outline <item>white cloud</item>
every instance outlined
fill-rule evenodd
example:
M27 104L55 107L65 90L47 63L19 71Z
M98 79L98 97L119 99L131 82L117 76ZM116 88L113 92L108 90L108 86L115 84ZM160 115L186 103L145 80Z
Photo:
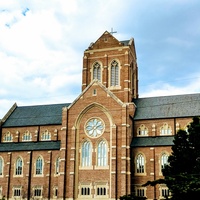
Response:
M165 96L183 94L187 94L196 93L200 92L200 74L195 74L197 75L193 75L193 78L185 79L178 79L174 82L176 82L180 81L184 83L183 85L179 86L161 82L155 83L149 86L146 86L145 90L146 91L141 93L140 97L146 97L161 96ZM188 82L186 85L185 82Z
M110 31L113 27L118 33L114 35L120 40L129 39L136 36L136 50L138 54L138 66L144 74L149 72L149 65L154 70L153 75L160 75L167 72L173 66L157 63L158 60L162 62L163 58L161 53L163 41L170 43L171 46L190 47L198 40L192 41L170 35L166 36L162 38L162 30L166 30L167 24L162 22L168 20L166 17L171 15L172 10L164 12L165 5L157 0L150 2L135 0L129 0L125 1L117 0L86 0L50 0L46 1L36 0L24 1L26 0L6 0L0 2L0 64L1 74L0 83L1 87L0 92L0 119L16 101L18 105L25 105L55 103L60 102L72 102L79 94L81 90L81 85L82 61L83 51L89 46L90 42L95 42L105 30ZM164 85L158 88L154 87L150 87L147 93L142 91L140 96L178 93L184 93L185 89L191 91L199 91L195 84L190 86L195 90L187 88L177 87L173 85ZM176 5L184 5L178 0L170 4L169 8L176 8ZM177 59L169 50L164 58L174 58L169 60ZM197 26L197 21L194 23L186 23L191 30ZM170 21L171 25L172 32L176 24ZM148 63L148 57L154 61L155 63ZM155 35L160 37L155 40L152 39ZM147 80L139 78L140 82L144 82ZM156 11L159 11L160 6L159 19ZM184 4L189 5L188 1L184 1ZM168 5L169 1L163 1ZM157 79L151 82L157 83ZM154 66L159 66L157 70ZM167 70L165 66L170 66ZM195 37L199 36L196 32ZM147 52L148 47L151 50ZM144 55L146 51L148 55ZM140 66L141 61L143 66Z

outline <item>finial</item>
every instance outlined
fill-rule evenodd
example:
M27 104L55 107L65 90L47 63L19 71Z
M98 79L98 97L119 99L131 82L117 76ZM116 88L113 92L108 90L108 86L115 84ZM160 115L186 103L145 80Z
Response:
M117 31L113 31L113 28L111 28L111 30L110 34L114 35L112 34L117 33Z

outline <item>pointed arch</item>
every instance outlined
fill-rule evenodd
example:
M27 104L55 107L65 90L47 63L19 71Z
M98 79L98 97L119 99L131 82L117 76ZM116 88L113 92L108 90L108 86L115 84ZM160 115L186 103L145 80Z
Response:
M101 83L102 75L102 70L100 62L96 61L93 65L92 70L92 74L93 78L91 79L96 79L100 81Z
M136 168L135 166L135 172L138 174L144 174L145 172L145 158L144 154L140 153L138 153L135 158L135 164Z
M82 143L81 148L81 166L84 167L90 167L92 164L92 145L91 141L87 140L86 140Z
M15 164L15 175L22 175L23 163L22 158L20 157L18 157Z
M138 126L137 133L137 135L140 136L148 136L148 128L143 124L141 124L139 128Z
M12 142L13 141L13 137L11 133L9 131L5 133L4 136L3 141L6 142Z
M43 161L43 157L41 156L39 156L36 160L36 165L35 170L36 168L35 173L37 175L42 175L43 173L43 165L44 165Z
M96 103L93 103L89 105L80 112L80 114L77 119L75 123L75 126L73 127L78 127L82 118L84 115L86 113L90 110L94 108L95 107L102 111L107 117L109 121L109 122L112 126L114 123L115 125L114 120L109 110L100 104L99 104L95 102Z
M104 167L108 165L108 145L106 140L105 139L101 139L97 144L97 166L99 167L101 167L99 166Z
M22 137L22 141L31 141L32 140L32 136L30 132L28 130L26 131L25 132Z
M160 129L160 135L171 135L172 133L172 131L171 126L170 126L166 123L164 123L162 127Z
M41 138L42 140L43 141L47 140L51 140L51 133L46 129L42 134Z
M118 61L115 59L111 61L110 66L110 84L111 88L113 86L119 86L119 65L120 67L119 61Z
M161 173L162 171L167 164L168 164L168 160L169 154L165 152L164 151L161 155L160 160L160 165Z

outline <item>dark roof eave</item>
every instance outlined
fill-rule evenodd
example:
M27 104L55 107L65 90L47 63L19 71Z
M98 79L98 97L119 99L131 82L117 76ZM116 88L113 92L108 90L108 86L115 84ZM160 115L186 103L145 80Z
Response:
M18 126L12 125L14 126L11 125L3 126L3 128L14 128L14 127L18 128L26 126L26 127L30 127L45 126L49 126L62 125L62 123L53 123L49 124L51 123L45 124L39 123L37 124L33 124L19 125Z
M0 143L0 152L6 152L23 151L34 151L51 150L60 150L61 141L40 141L38 142L21 142L11 143L13 142L5 143Z
M132 142L130 146L132 147L130 148L145 147L150 147L167 146L172 146L174 145L173 140L174 140L174 136L162 136L150 137L146 136L148 137L137 137L133 138Z

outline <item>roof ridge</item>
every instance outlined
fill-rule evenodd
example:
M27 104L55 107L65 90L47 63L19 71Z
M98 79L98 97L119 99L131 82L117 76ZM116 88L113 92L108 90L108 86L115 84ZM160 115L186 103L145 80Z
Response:
M189 96L200 95L200 93L187 93L189 94L185 93L187 94L183 94L171 95L157 96L145 97L143 97L135 99L135 100L142 99L159 98L166 98L170 97L168 98L176 97L185 96Z
M40 104L36 105L38 104L34 105L26 105L18 106L18 108L29 107L34 107L47 106L60 105L70 104L69 105L72 103L53 103L51 104Z

